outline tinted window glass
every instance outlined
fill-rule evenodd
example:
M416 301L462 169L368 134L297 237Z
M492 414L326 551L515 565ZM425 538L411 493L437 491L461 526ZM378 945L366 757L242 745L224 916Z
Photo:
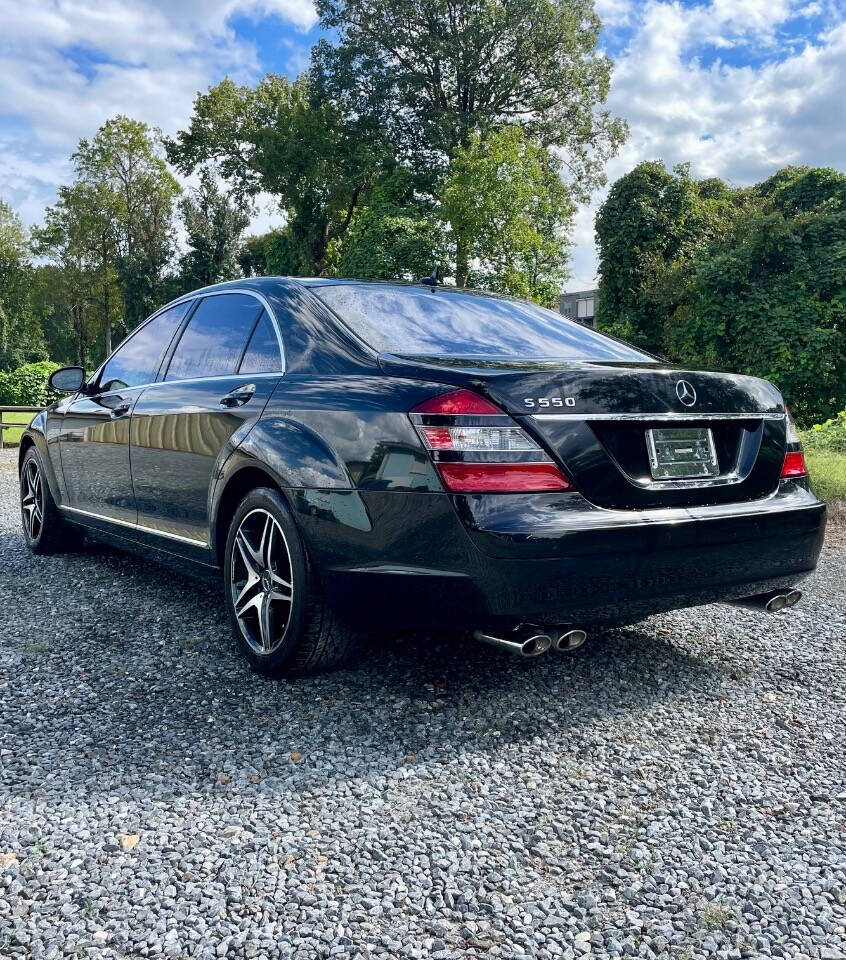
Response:
M247 373L277 372L283 370L278 340L273 324L267 313L263 311L250 340L238 372Z
M167 347L181 320L190 306L190 302L183 302L164 311L148 322L121 345L105 366L100 377L100 389L104 391L150 383L155 380L163 352Z
M253 297L241 294L228 294L206 297L198 306L181 337L171 360L166 377L168 381L182 379L236 374L241 355L261 306Z
M434 290L385 284L314 285L311 291L335 311L362 339L377 350L396 353L469 357L593 359L648 362L654 359L624 344L565 318L560 314L525 302L441 289Z

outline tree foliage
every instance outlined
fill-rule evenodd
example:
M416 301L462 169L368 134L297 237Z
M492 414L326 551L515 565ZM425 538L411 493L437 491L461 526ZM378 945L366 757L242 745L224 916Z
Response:
M787 168L747 191L731 191L710 181L693 182L683 170L669 175L660 164L644 164L615 184L596 221L600 251L600 325L683 364L738 371L771 379L781 388L797 417L805 423L830 417L843 407L846 390L846 175L827 169Z
M449 257L449 247L444 225L433 203L421 198L415 191L414 178L407 168L398 167L379 181L373 190L367 206L356 213L335 260L332 271L339 276L413 280L429 274L435 266L444 264Z
M6 203L0 200L0 370L14 368L23 362L46 358L45 343L41 326L32 308L31 293L31 281L33 270L30 258L28 240L20 220Z
M183 289L187 291L218 282L235 278L241 274L238 258L241 236L249 223L249 216L240 205L235 204L222 192L210 170L204 169L200 173L199 184L180 200L179 207L188 242L188 250L180 259L180 278Z
M317 0L323 28L337 33L337 43L320 42L313 52L313 72L321 77L322 87L362 111L376 103L386 123L397 157L428 179L434 194L452 172L452 163L475 141L516 125L541 148L558 148L574 195L583 200L603 181L604 162L615 153L626 134L625 124L601 108L609 89L611 61L596 51L600 25L591 0L516 0L505 5L496 0L472 0L458 4L450 0ZM466 225L460 230L453 225L456 282L462 286L467 280L470 260Z
M291 83L287 78L269 73L255 88L240 86L227 79L196 98L189 127L168 144L168 157L185 174L212 163L240 196L251 198L263 190L275 196L288 215L287 240L290 267L287 272L300 275L324 272L329 245L344 235L355 211L378 172L383 153L380 135L368 118L346 115L336 104L316 93L307 75Z
M569 242L567 232L575 207L571 196L560 175L560 162L554 154L530 140L519 127L508 127L484 137L474 133L469 145L456 151L451 174L443 190L443 216L451 223L458 245L464 248L474 266L469 275L471 284L532 299L549 306L555 301L565 278Z
M91 357L110 353L113 331L128 332L158 305L167 287L166 275L174 250L173 203L181 188L168 170L158 148L158 135L143 123L120 116L106 122L91 140L81 139L73 156L75 179L70 185L59 187L57 203L46 211L44 225L33 233L35 251L62 269L67 313L76 335L79 362L85 365ZM94 315L98 317L99 335L91 329Z

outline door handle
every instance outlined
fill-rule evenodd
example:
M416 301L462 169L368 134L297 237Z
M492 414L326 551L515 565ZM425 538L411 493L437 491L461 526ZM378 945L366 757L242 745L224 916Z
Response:
M247 403L253 396L256 388L254 384L250 383L236 387L219 400L220 407L229 408L240 406Z
M111 420L117 419L123 416L129 412L131 405L131 401L123 401L111 408L110 413Z

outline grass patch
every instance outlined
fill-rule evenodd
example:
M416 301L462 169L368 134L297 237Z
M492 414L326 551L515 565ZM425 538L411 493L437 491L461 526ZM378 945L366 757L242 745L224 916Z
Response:
M846 500L846 454L834 451L807 449L805 453L812 484L815 491L820 498L827 501Z
M4 412L2 415L4 425L8 423L19 423L22 425L21 429L3 430L2 435L3 444L7 446L19 444L23 428L26 427L35 415L34 413L16 413Z
M711 905L700 911L700 916L704 925L707 929L714 930L722 929L731 918L735 915L730 911L718 906Z

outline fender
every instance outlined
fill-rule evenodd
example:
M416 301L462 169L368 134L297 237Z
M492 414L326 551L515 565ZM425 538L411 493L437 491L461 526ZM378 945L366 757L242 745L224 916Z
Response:
M289 491L299 488L320 488L325 490L352 491L353 483L343 463L323 438L310 428L280 415L271 415L255 422L237 446L220 465L210 496L209 508L210 526L210 544L217 544L219 535L218 524L222 502L232 484L238 484L238 476L249 470L254 477L257 470L284 491L294 510L294 498Z
M35 446L41 459L50 492L54 500L58 504L62 503L61 486L52 459L46 435L47 410L43 410L36 415L21 436L18 459L18 471L19 475L27 449L31 446Z

